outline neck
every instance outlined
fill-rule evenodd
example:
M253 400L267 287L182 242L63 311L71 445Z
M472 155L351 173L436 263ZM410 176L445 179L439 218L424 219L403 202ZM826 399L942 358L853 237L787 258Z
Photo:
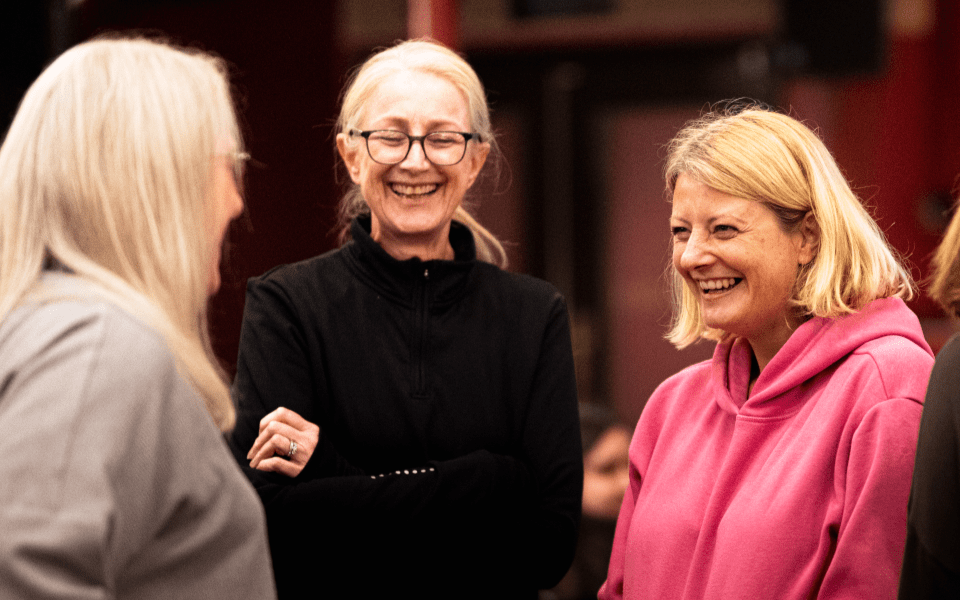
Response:
M756 364L756 369L755 374L758 376L786 342L790 335L788 335L780 340L763 340L761 341L749 340Z
M785 322L783 327L778 328L774 331L768 331L765 335L748 338L756 363L756 375L758 376L786 343L795 330L802 322L792 322L788 324Z
M750 376L748 386L747 394L748 398L752 393L752 390L757 379L758 379L761 368L760 367L755 353L751 356Z
M379 244L389 255L398 260L402 261L414 258L418 258L423 261L436 260L452 260L456 257L454 251L449 241L449 225L440 236L409 237L399 238L389 236L381 232L371 233L371 238Z

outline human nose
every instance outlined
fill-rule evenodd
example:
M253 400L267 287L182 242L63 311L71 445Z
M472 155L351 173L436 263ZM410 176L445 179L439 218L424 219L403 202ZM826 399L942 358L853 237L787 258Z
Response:
M227 187L225 201L227 214L230 220L237 218L242 212L244 208L244 202L242 192L241 194L242 184L240 178L233 172L231 172L231 178Z
M234 186L231 196L231 220L240 216L244 209L244 202L243 197L236 186Z
M421 168L429 166L430 162L426 155L423 137L414 137L410 136L410 146L404 159L400 164L405 167L410 168Z
M703 234L697 232L693 232L683 244L679 258L679 264L681 268L688 271L708 264L712 259L712 255L710 251L708 241Z

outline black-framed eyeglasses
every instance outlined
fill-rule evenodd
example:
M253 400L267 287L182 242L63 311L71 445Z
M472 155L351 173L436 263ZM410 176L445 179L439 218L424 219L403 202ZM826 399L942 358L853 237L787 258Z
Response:
M360 136L364 138L369 156L375 162L386 165L399 164L405 160L414 142L419 142L427 160L438 166L450 166L459 163L465 155L467 143L471 138L481 142L481 134L451 131L442 131L432 132L422 136L412 136L406 133L394 130L349 130L349 136Z

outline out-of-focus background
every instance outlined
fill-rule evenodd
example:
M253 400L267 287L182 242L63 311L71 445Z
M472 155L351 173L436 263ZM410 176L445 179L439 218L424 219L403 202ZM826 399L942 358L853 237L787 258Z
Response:
M223 287L212 303L216 349L229 371L235 359L245 279L280 263L300 260L336 247L336 208L344 178L335 176L332 127L345 74L375 48L406 37L430 34L463 52L486 84L504 157L499 178L486 177L473 197L481 220L510 244L511 268L550 280L566 295L572 314L581 398L609 408L625 423L634 423L654 386L681 367L711 355L710 343L679 352L661 339L670 315L665 271L669 255L668 208L661 177L663 146L684 122L724 98L750 97L780 108L816 128L895 246L908 257L919 280L947 220L960 165L960 4L953 0L91 0L5 2L0 10L0 125L4 131L23 92L47 62L68 47L100 32L137 30L216 52L232 64L249 149L255 160L247 175L247 213L232 229ZM938 349L952 328L925 296L911 304L923 320L930 344Z

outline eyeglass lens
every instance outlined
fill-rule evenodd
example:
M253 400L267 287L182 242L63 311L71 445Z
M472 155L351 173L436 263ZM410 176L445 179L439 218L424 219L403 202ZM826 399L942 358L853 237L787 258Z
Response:
M459 132L434 132L426 135L420 142L427 159L434 164L442 166L447 166L455 164L461 161L465 153L467 138ZM403 161L409 153L412 139L408 134L396 131L385 130L371 132L367 139L367 146L369 154L374 161L384 164L397 164Z

